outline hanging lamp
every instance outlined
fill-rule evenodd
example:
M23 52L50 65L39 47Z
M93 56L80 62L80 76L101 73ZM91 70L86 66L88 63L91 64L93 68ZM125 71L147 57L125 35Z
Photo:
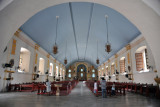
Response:
M97 43L97 59L96 62L98 66L99 63L98 52L98 40Z
M109 54L111 51L111 45L108 38L108 22L107 21L108 17L109 16L105 15L106 21L107 34L107 42L105 46L105 51Z
M67 62L66 54L67 50L67 40L66 43L66 47L65 56L64 63L66 66Z
M57 19L56 26L56 32L55 45L53 47L53 53L56 54L58 53L58 47L56 43L57 37L57 32L58 22L59 16L56 16L56 21Z

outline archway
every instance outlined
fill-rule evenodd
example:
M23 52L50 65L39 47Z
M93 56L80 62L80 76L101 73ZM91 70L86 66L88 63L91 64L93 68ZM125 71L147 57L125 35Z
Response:
M87 67L83 64L79 64L81 65L78 65L76 69L77 69L77 76L78 80L82 81L86 81L87 79Z
M102 0L95 0L95 2L104 5L108 6L118 11L130 20L133 24L137 26L138 28L142 33L149 45L152 51L155 60L156 66L158 71L160 71L160 67L158 66L160 62L158 58L160 53L159 45L160 35L159 37L160 32L159 27L160 29L160 16L157 14L149 7L141 1L139 0L114 0L110 1ZM70 1L68 0L58 1L46 0L48 1L38 0L28 0L24 2L24 0L17 0L13 2L7 7L1 11L0 16L1 17L0 22L1 27L0 28L1 35L0 44L0 59L3 55L3 51L8 42L11 38L15 31L25 22L32 16L36 13L48 7L59 4L64 3ZM91 0L80 0L86 2L94 2ZM71 0L70 2L74 2L79 0Z

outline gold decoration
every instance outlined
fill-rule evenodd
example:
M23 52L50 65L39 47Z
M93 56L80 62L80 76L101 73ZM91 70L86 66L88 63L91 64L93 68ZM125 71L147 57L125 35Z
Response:
M155 82L158 84L160 84L160 78L154 78Z
M115 58L119 57L118 56L118 54L115 54Z
M110 59L108 59L108 63L110 63Z
M48 54L47 57L48 59L50 56L50 54Z
M48 58L47 68L51 67L50 66L50 63Z
M38 54L36 52L35 60L35 64L37 64Z
M128 64L130 64L130 55L131 54L127 53Z
M11 54L14 55L15 55L16 46L16 42L18 42L14 39L13 38L12 49Z
M6 70L3 72L11 73L15 73L15 71L10 71Z
M115 60L116 68L117 69L118 68L118 64L117 60Z
M39 47L41 47L37 44L35 44L35 50L39 50Z
M155 73L157 73L157 70L154 70Z
M131 45L129 43L126 47L126 49L127 51L131 49Z
M13 34L18 37L19 37L19 33L22 31L19 29Z

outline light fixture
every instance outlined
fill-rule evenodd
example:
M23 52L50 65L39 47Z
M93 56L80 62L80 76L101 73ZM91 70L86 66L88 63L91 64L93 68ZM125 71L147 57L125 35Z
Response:
M66 43L66 47L65 56L64 63L66 66L67 62L66 54L67 50L67 40Z
M109 16L105 15L106 21L107 34L107 42L105 46L105 51L109 54L111 51L111 44L109 43L108 32L108 25L107 21L108 17Z
M98 40L97 43L97 59L96 62L98 66L99 63L98 52Z
M64 63L66 66L67 62L67 59L65 58Z
M55 45L53 47L53 53L56 54L58 53L58 48L56 43L57 37L57 32L58 22L59 16L56 16L56 21L57 19L56 26L56 32Z

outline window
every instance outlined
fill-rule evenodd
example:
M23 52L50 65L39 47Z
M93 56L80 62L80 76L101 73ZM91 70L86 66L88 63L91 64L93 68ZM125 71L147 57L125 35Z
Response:
M95 74L93 72L92 77L93 78L95 78Z
M115 70L114 67L115 69L115 64L113 63L112 62L111 69L111 75L113 75L115 71Z
M69 72L71 72L70 68L68 71Z
M44 66L45 60L43 58L39 58L39 72L40 70L39 74L42 75L44 74Z
M95 72L94 68L92 71L93 72Z
M106 75L108 75L108 66L106 66Z
M81 73L81 77L83 77L83 73Z
M69 72L68 77L71 78L71 73L70 74Z
M149 71L148 66L148 59L146 46L143 46L137 49L135 54L136 64L136 70L142 72L148 72Z
M18 73L19 72L29 72L30 58L30 51L25 48L22 47L20 51L19 65Z
M62 68L60 68L60 76L62 76Z
M124 73L125 71L125 57L122 57L120 60L120 73Z
M50 63L49 76L53 76L53 63Z
M58 66L56 66L56 76L57 78L59 74L58 73Z
M101 76L103 76L103 71L101 71Z
M83 72L83 69L81 69L81 72Z

